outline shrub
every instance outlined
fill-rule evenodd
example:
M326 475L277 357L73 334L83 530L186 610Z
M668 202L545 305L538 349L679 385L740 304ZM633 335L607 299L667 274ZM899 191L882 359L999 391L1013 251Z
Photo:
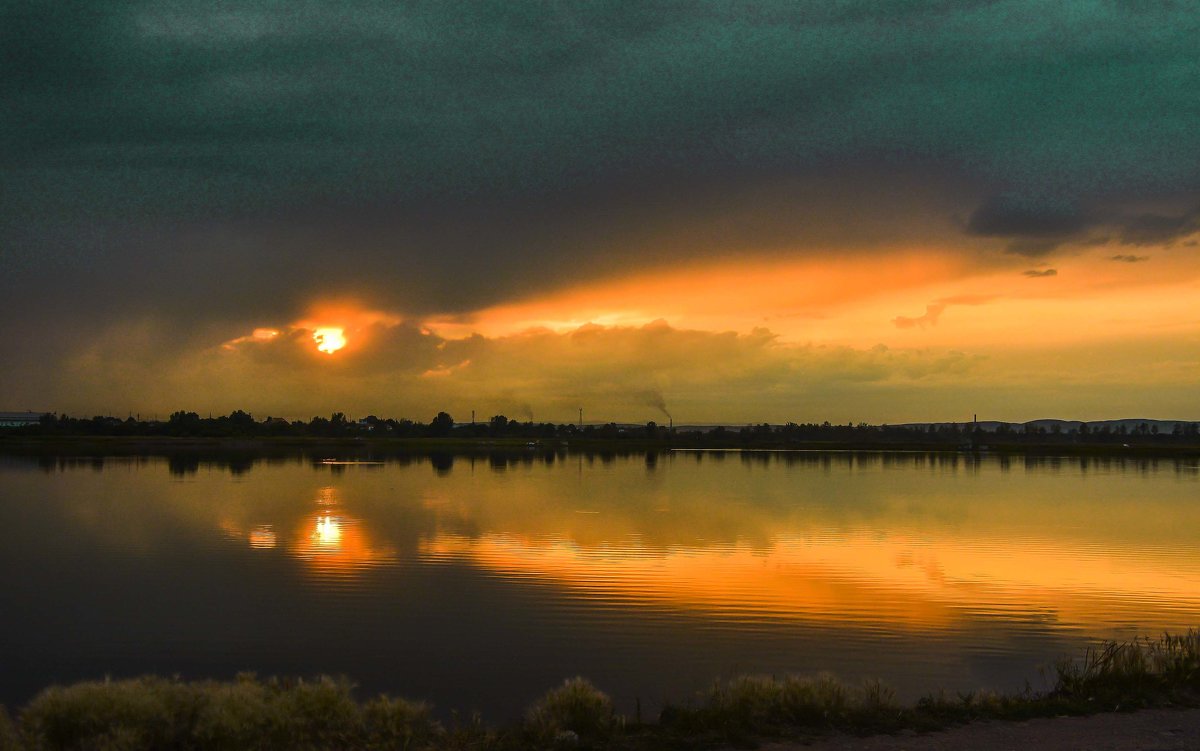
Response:
M367 702L363 708L364 744L370 749L404 750L427 748L443 734L442 727L432 718L429 704L382 696Z
M0 704L0 751L20 751L22 745L15 726L5 707Z
M549 691L529 708L526 715L527 726L540 738L551 738L563 731L572 731L582 738L600 738L608 736L618 724L611 699L581 676L565 681L563 685Z
M127 749L200 748L209 751L241 751L249 749L340 749L358 744L362 732L359 706L351 697L351 683L341 679L322 678L315 681L261 682L250 675L242 675L233 683L202 682L190 683L154 678L84 683L47 689L30 703L21 716L22 730L28 746L36 751L123 751Z
M37 696L21 714L20 723L27 746L38 751L42 749L145 749L168 747L188 731L180 725L181 716L186 717L195 704L194 689L182 683L151 677L124 681L85 682L66 687L50 687Z
M429 705L381 696L360 705L352 697L352 685L345 679L262 681L247 673L230 682L195 682L149 677L118 681L88 682L44 690L20 712L17 726L0 706L0 751L133 751L171 749L182 751L364 750L369 751L497 751L536 747L603 746L615 741L631 748L753 742L756 738L837 729L858 733L912 729L924 730L976 719L1012 719L1152 706L1195 705L1200 699L1200 631L1192 630L1182 635L1106 643L1087 651L1081 659L1059 661L1052 690L1035 693L1027 682L1025 692L1010 695L981 692L929 694L914 706L899 707L891 690L875 680L850 689L829 675L781 678L748 675L714 686L687 706L666 706L657 725L640 726L628 734L609 697L582 678L573 678L547 693L527 710L524 722L497 729L488 728L476 714L465 723L453 718L445 729L433 719Z
M271 717L277 720L272 736L279 741L277 748L302 749L340 749L351 745L356 738L360 726L359 707L352 697L353 684L346 679L323 677L313 682L297 681L294 685L282 686L274 680L266 685L272 708Z
M204 698L196 714L191 733L197 747L213 751L267 748L278 732L277 728L283 723L275 714L277 708L272 705L266 688L251 675L243 674L234 683L208 683L199 688Z

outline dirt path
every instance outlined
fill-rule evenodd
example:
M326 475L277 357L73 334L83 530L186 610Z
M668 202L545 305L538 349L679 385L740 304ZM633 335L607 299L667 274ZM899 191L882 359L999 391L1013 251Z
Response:
M1020 722L982 722L926 734L907 734L861 738L845 736L818 739L811 743L772 743L762 745L763 751L1181 751L1200 751L1200 709L1182 710L1149 710L1133 713L1112 713L1081 717L1038 719Z

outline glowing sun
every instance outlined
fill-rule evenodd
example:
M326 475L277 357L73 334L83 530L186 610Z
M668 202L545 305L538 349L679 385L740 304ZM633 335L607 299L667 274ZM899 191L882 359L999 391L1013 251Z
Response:
M312 335L319 351L331 354L343 348L347 344L343 329L339 328L317 328Z

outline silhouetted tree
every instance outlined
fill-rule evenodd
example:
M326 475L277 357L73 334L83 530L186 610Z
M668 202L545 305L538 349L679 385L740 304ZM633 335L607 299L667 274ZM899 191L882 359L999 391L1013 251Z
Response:
M454 421L451 415L443 411L438 413L433 419L428 427L428 435L435 437L445 437L450 435L454 425Z
M167 426L167 430L168 434L178 436L195 436L200 434L201 424L201 419L197 413L193 412L176 411L170 415ZM104 418L95 418L94 422L102 419Z

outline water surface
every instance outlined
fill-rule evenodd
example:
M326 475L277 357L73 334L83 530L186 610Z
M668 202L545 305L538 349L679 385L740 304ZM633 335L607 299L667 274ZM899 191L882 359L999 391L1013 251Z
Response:
M215 462L157 458L1 459L0 701L18 705L48 683L150 672L227 679L239 671L290 675L347 674L367 693L386 691L505 720L565 676L586 675L629 710L638 698L648 709L733 674L832 671L848 681L880 676L910 699L931 688L1013 690L1038 680L1038 668L1097 639L1182 629L1200 624L1200 474L1196 461L1016 458L913 454L684 452L620 457L540 452L496 456Z

